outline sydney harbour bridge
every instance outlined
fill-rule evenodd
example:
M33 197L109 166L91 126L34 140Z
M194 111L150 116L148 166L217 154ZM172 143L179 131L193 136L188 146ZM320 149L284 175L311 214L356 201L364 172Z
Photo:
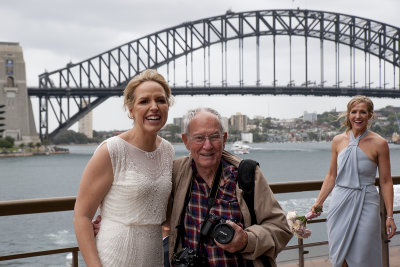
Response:
M28 88L28 95L39 98L39 127L41 140L50 139L68 128L107 99L114 96L121 96L124 88L130 79L138 73L148 68L156 69L165 76L171 86L173 95L229 95L234 94L275 95L351 96L359 94L375 97L400 98L400 28L366 18L330 12L295 9L289 10L264 10L236 13L228 11L226 14L183 23L142 37L77 63L68 63L65 68L43 73L39 77L39 86L35 88ZM54 116L57 122L56 126L49 127L49 116Z

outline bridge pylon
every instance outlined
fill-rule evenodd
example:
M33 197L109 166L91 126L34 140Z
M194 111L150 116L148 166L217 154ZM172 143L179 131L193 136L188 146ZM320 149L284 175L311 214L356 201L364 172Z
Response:
M3 106L4 113L1 115L4 119L0 121L1 124L4 124L1 132L0 137L4 138L7 136L13 137L17 144L20 143L35 143L40 142L35 125L30 98L28 97L26 81L25 66L22 49L18 43L0 42L0 106Z

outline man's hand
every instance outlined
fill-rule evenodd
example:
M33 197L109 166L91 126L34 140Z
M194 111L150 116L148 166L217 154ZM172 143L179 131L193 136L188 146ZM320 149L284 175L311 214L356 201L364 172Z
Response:
M219 247L231 253L233 253L239 251L243 249L247 246L248 238L247 234L240 226L235 223L231 221L226 221L226 223L232 226L235 231L234 237L233 238L231 242L227 244L222 244L218 242L214 239L214 240L218 247Z
M98 215L94 221L92 221L93 228L94 234L95 238L98 233L100 229L101 215Z

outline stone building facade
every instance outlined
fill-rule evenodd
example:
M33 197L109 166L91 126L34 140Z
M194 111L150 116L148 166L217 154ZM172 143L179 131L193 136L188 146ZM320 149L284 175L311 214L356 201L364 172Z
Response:
M30 98L28 97L26 80L25 65L22 48L18 43L0 42L0 106L4 105L2 117L5 117L1 124L4 124L2 133L0 133L0 137L4 138L7 136L13 137L17 143L35 143L40 142L35 125Z

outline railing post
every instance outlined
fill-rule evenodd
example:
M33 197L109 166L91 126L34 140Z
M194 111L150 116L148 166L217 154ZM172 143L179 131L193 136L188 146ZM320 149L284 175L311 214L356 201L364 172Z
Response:
M72 267L78 267L78 251L73 251L72 254L73 258L72 256Z
M304 267L304 252L303 239L298 238L299 252L299 267Z
M389 244L390 240L388 240L386 232L386 217L387 215L382 194L382 190L379 186L380 203L381 231L381 235L382 255L382 266L385 267L389 267Z

